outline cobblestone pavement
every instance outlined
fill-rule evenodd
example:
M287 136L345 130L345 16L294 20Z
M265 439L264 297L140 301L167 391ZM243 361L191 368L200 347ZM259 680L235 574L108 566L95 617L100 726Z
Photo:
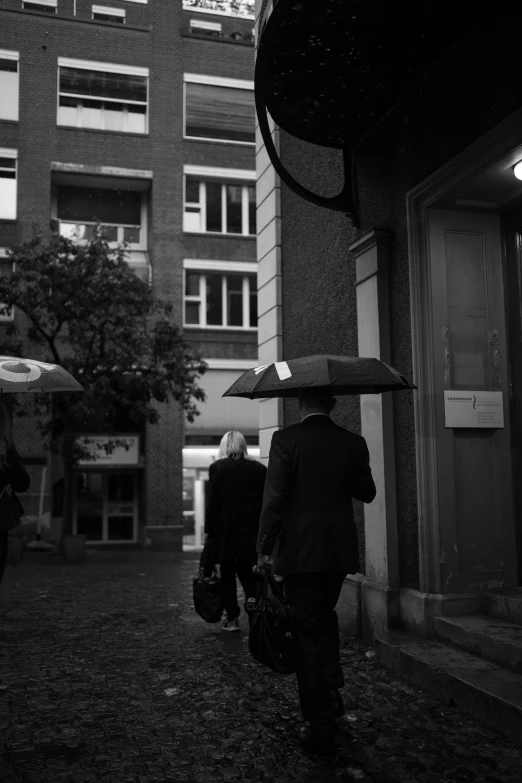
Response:
M441 705L376 668L365 648L343 639L342 659L346 677L344 751L333 761L305 755L297 743L297 731L301 723L293 677L277 676L255 662L248 653L245 616L240 634L224 634L217 625L207 625L192 611L191 580L198 566L194 557L137 552L94 553L84 565L64 566L53 556L32 552L18 568L8 567L0 593L0 776L1 783L84 783L102 780L111 783L210 783L214 781L263 781L311 783L355 781L432 783L456 781L522 783L519 749L463 717L455 709Z

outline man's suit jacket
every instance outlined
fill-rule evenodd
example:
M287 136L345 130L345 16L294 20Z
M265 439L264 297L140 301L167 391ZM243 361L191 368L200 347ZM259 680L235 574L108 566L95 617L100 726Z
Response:
M242 458L236 459L230 457L213 462L209 469L209 485L205 524L205 530L212 542L216 562L226 562L238 557L249 557L256 560L256 540L259 524L266 472L265 466L254 460Z
M369 463L369 454L365 439L337 425L326 415L311 415L300 423L273 433L257 543L257 553L274 555L273 572L282 575L288 574L333 571L357 572L359 568L357 533L353 515L352 497L368 503L374 499L376 491Z

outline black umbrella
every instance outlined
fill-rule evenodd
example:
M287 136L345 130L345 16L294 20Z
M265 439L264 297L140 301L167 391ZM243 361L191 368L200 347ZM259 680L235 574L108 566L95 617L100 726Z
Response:
M305 388L329 389L334 396L339 395L373 394L389 391L416 389L417 387L412 384L394 368L374 358L351 357L328 355L314 355L267 365L251 369L242 374L223 395L258 399L274 397L297 397L300 389Z

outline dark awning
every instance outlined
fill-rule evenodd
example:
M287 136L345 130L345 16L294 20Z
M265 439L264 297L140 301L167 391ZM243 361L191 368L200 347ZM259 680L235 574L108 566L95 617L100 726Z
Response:
M422 84L434 66L466 35L470 35L477 26L491 25L514 5L510 0L500 0L493 6L465 0L407 0L399 4L384 0L269 0L262 6L256 73L256 104L259 116L263 104L279 128L300 139L327 147L352 150L379 121L411 90ZM322 199L322 205L342 209L339 201ZM345 168L349 176L350 164L347 160ZM261 131L266 130L260 117Z

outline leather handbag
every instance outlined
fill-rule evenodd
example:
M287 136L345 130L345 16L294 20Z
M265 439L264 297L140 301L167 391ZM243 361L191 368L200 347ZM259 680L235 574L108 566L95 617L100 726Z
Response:
M196 612L208 623L216 623L220 621L223 613L224 606L222 594L221 579L215 565L211 547L209 543L205 544L201 555L199 567L198 576L193 579L193 599Z
M295 673L296 669L292 612L287 602L282 589L270 572L262 576L255 604L249 612L249 651L255 659L275 672L282 674L288 674Z
M9 485L5 485L0 492L0 531L4 531L12 529L16 527L20 524L21 518L24 514L24 509L16 494Z

